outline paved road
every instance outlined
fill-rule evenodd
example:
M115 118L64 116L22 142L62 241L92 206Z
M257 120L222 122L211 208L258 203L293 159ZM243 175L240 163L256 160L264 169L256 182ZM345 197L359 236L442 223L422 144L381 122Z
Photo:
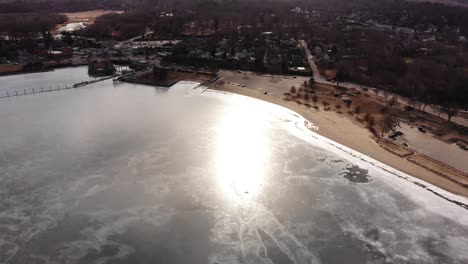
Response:
M117 48L125 47L126 46L131 47L134 41L135 40L141 37L141 35L134 37L129 39L117 42L118 43L114 46ZM145 31L144 35L152 34L154 32L148 28L146 28L146 33Z
M331 82L326 80L326 78L322 76L319 72L313 56L310 51L307 44L304 40L300 40L301 45L303 46L306 52L307 59L310 66L313 72L314 80L318 83L333 85L336 85L336 82ZM339 85L349 89L353 88L362 92L366 88L369 90L374 90L378 88L370 87L354 83L344 82ZM463 126L468 127L468 120L460 115L452 117L451 121L458 124ZM400 104L406 105L410 105L409 99L401 96L390 93L388 93L388 98L395 96ZM432 106L428 106L425 108L425 112L429 113L435 116L439 116L439 112L437 108ZM443 113L441 116L446 117Z

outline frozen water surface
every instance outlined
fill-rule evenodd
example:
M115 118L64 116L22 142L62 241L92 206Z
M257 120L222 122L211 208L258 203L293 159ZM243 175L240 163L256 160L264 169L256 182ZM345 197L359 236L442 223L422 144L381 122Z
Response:
M468 263L468 210L461 206L466 199L449 194L435 187L398 172L351 150L307 130L302 117L283 108L245 97L194 88L196 83L182 82L169 89L123 84L114 87L111 80L82 88L0 100L0 263L298 263ZM42 85L59 82L64 75L82 79L85 68L70 68L36 75L0 77L0 85L3 90L21 88L22 78L30 86L33 79Z

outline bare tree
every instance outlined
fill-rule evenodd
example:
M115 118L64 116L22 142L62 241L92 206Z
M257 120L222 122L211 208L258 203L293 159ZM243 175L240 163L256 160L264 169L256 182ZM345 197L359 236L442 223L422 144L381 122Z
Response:
M314 103L314 105L316 105L318 100L318 99L317 95L313 95L312 99Z
M367 128L372 131L374 130L375 120L373 116L369 113L367 113L364 118L365 121L367 125Z
M397 103L397 99L396 96L392 96L389 101L388 104L390 107L394 107Z
M372 116L370 113L366 113L364 117L364 121L366 122L370 122L369 121Z
M383 107L379 110L379 111L381 115L385 115L389 110L389 108L385 106Z
M386 102L388 97L389 97L389 93L385 90L382 91L384 99Z
M387 114L385 115L384 115L381 121L381 136L383 137L385 133L387 133L391 131L394 131L396 127L400 125L400 120L393 114Z
M360 106L356 106L354 110L354 112L357 116L358 115L361 113L361 109Z
M336 87L339 87L339 84L351 78L352 66L348 61L342 61L338 63L336 67L336 74L335 78L336 82Z
M315 88L315 81L313 77L311 77L308 82L308 86L311 88Z
M416 109L420 108L420 103L414 98L410 98L408 100L408 104L412 107L414 108L412 109Z
M344 102L347 108L349 109L352 103L352 100L345 100L345 102Z
M370 116L370 118L368 122L368 128L371 130L375 129L374 128L375 122L375 118L372 116Z
M296 89L295 86L291 86L290 91L291 95L292 94L296 93Z
M453 106L442 106L444 107L440 107L439 110L441 113L445 113L447 116L449 123L451 120L451 118L459 113L459 109Z

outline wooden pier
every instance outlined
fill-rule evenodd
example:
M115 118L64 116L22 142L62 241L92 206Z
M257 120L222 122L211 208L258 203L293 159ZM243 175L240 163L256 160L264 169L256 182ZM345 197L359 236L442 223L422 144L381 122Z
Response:
M54 87L48 86L50 87L44 88L34 88L24 89L8 90L4 93L0 94L0 99L2 98L6 98L22 96L51 92L56 91L67 90L79 88L84 87L88 85L107 80L121 76L119 74L115 74L115 75L103 77L102 78L94 79L88 81L84 81L72 84L73 85L58 85Z

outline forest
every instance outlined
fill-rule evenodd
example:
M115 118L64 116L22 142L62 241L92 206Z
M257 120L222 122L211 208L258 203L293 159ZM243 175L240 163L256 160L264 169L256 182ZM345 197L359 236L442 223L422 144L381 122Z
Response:
M125 10L124 14L109 14L98 17L92 26L75 34L100 40L112 39L121 40L139 36L150 29L158 38L184 38L190 29L208 29L213 41L225 38L234 39L242 37L239 28L249 28L250 34L259 34L265 31L272 31L277 35L305 39L311 48L320 47L325 50L331 50L326 54L334 59L321 68L335 70L337 81L350 81L397 93L430 104L439 104L448 107L468 108L468 42L460 41L461 37L468 37L468 9L430 3L409 2L400 0L382 0L378 1L364 0L351 1L337 0L302 0L288 1L272 0L262 1L228 0L218 1L212 0L180 1L160 0L123 1L97 0L74 1L66 0L49 0L47 1L0 1L0 31L14 38L22 38L43 34L53 29L57 24L64 23L66 18L57 12L64 12L103 9ZM419 38L404 39L392 34L367 27L348 29L344 22L348 16L360 23L367 21L377 21L381 24L413 29L422 32L429 28L434 40L428 42ZM298 6L309 13L295 13L290 10ZM258 50L258 47L252 47L252 51ZM165 16L168 12L172 16Z

